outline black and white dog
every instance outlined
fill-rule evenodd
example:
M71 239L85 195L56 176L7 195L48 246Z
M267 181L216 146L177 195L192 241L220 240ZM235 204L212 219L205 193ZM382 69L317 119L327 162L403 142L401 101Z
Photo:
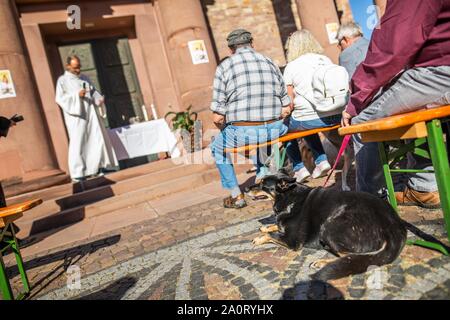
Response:
M424 233L412 225L402 220L387 202L370 194L354 192L342 192L335 189L313 188L297 183L285 173L281 172L275 175L264 178L261 183L250 189L254 191L262 191L275 201L273 207L278 224L260 228L264 235L254 239L253 243L258 246L267 243L275 243L293 250L299 250L305 247L317 249L325 249L339 258L331 260L319 260L312 266L320 270L313 275L313 279L325 281L365 272L369 266L374 265L379 266L391 263L399 256L405 244L408 230L422 238L442 244L436 239Z

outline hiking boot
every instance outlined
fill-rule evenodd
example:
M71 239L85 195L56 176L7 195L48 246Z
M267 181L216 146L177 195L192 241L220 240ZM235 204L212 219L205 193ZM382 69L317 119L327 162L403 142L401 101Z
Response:
M305 167L303 167L303 168L296 172L295 171L294 178L295 178L297 183L302 183L306 181L311 175L307 168Z
M331 170L331 166L327 160L320 162L315 168L312 174L312 178L315 179L326 176L329 171Z
M428 209L437 209L441 208L440 201L439 192L420 192L412 189L407 186L403 192L396 192L395 195L398 205L403 206L417 206Z
M230 196L230 197L224 199L224 206L225 208L236 209L241 209L247 206L247 204L246 202L243 194L242 194L235 198L234 198Z

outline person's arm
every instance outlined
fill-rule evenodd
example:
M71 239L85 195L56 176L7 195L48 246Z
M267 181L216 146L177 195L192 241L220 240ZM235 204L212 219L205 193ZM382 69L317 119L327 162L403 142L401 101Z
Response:
M213 113L213 121L216 126L221 130L225 124L226 118L225 120L226 110L226 86L225 82L223 78L223 74L222 70L219 65L216 70L213 86L213 97L212 102L210 108Z
M294 86L292 85L287 85L287 91L289 96L291 100L291 102L290 107L292 111L294 108L294 102L293 102L295 98Z
M83 112L82 107L82 103L81 99L84 99L80 96L80 92L68 92L65 87L61 78L57 80L56 91L56 95L55 100L58 105L62 108L64 112L73 116L81 116Z
M420 50L434 27L442 6L442 0L388 0L386 12L382 19L380 28L374 30L368 52L365 60L357 69L351 81L351 87L352 95L345 111L352 116L356 116L360 112L368 105L379 90L386 85L397 75L414 62L414 58Z
M278 72L278 76L281 86L281 92L280 97L281 95L282 108L282 112L281 117L284 119L291 115L293 108L294 95L293 90L292 80L290 75L288 66L287 65L284 71L284 74L281 74L281 71L276 67Z
M92 99L95 105L99 106L103 104L104 102L104 97L98 90L92 82L90 78L88 76L84 75L82 76L82 80L86 81L88 85L88 89L89 95Z

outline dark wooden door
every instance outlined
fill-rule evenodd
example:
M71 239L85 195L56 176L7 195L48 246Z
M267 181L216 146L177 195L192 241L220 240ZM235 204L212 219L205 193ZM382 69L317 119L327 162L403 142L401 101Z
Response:
M99 79L105 94L105 103L107 107L108 120L111 128L119 127L130 124L130 119L137 117L143 120L142 107L143 101L138 80L136 74L134 65L128 43L128 39L124 38L101 39L93 42L95 58L98 70L100 70Z

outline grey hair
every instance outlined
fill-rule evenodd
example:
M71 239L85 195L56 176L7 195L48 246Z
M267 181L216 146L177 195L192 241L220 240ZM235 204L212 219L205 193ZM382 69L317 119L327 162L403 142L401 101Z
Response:
M78 60L76 61L81 62L80 58L76 55L70 55L66 58L66 62L69 66L70 65L72 60Z
M336 37L338 41L342 41L344 37L350 39L358 37L363 36L362 28L356 23L352 22L349 23L343 24L342 24L339 29Z

